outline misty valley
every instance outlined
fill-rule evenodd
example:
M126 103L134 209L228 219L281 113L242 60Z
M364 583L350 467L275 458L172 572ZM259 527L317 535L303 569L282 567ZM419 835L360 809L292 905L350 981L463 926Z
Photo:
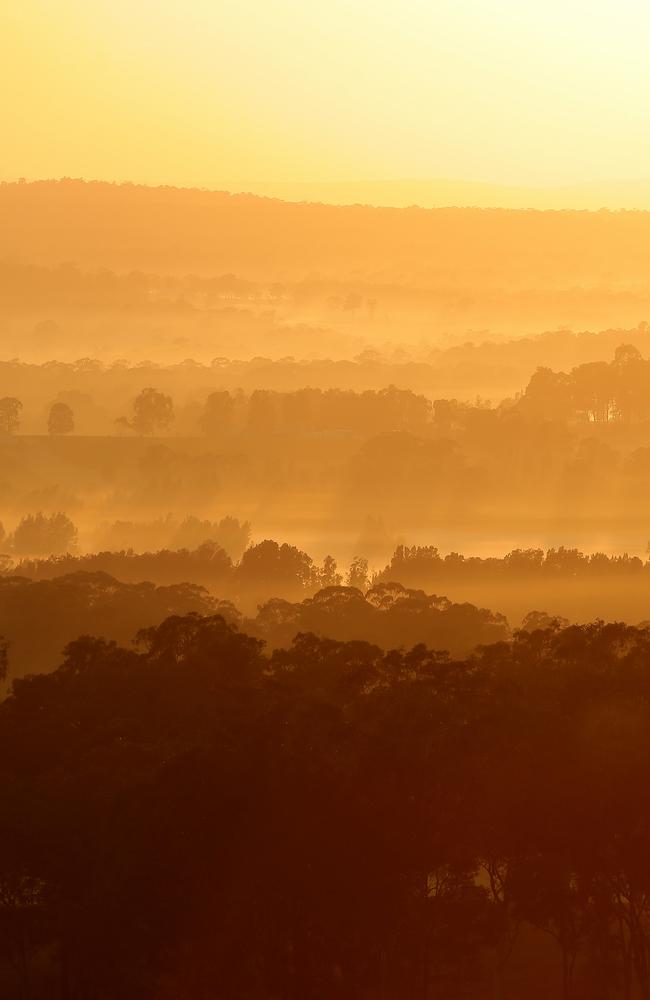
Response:
M648 213L316 205L214 191L65 180L0 184L0 763L3 797L0 831L0 996L25 1000L639 1000L650 997L650 330Z

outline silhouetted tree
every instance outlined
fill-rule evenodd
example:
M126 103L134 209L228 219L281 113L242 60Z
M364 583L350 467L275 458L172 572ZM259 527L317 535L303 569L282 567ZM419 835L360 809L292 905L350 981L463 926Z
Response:
M294 594L312 586L317 575L311 557L294 546L285 543L281 544L267 539L247 549L243 554L237 570L237 579L244 586L255 592L267 593L274 592Z
M234 409L234 400L228 391L219 391L210 394L207 398L201 418L201 427L204 433L209 436L215 436L226 433L232 429L232 425Z
M48 417L48 432L52 435L65 435L71 433L74 429L74 417L72 409L67 404L60 402L55 402L50 409Z
M0 401L0 433L8 434L12 434L16 432L20 423L20 413L22 409L22 404L20 400L14 397L3 397Z
M135 399L133 403L133 415L131 419L119 418L123 424L133 429L137 433L143 435L153 434L157 430L167 430L174 419L174 413L173 402L170 396L159 391L154 388L149 387L144 389Z
M328 554L323 561L323 567L318 572L318 581L321 587L325 588L334 586L335 587L340 586L342 582L342 576L337 570L337 564L335 559Z
M27 554L38 555L72 551L76 547L77 537L77 530L74 523L62 512L48 516L40 512L36 514L24 516L8 538L7 543L10 550L19 555Z
M357 556L351 562L346 581L348 586L365 592L368 588L369 584L369 573L368 560Z
M539 630L543 631L549 629L556 631L568 627L570 621L559 616L552 616L547 613L533 610L524 617L521 627L524 631L533 632Z

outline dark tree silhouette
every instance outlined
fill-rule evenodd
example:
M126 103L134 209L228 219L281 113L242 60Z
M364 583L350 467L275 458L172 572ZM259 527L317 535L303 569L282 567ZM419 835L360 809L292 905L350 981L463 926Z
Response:
M71 407L65 403L61 402L55 402L50 409L48 417L48 432L52 435L65 435L71 433L74 429L74 416Z
M23 517L15 529L7 539L7 545L10 551L18 555L47 555L57 553L69 552L75 549L77 541L77 530L74 524L65 514L60 512L49 516L40 512L34 515Z
M3 397L0 401L0 433L7 434L14 434L17 430L20 424L20 413L22 409L22 404L20 400L14 397Z
M455 661L422 645L386 653L364 641L341 642L302 632L288 647L266 655L261 643L216 615L176 614L140 630L134 646L84 635L68 644L61 665L50 675L18 678L0 708L3 781L2 863L0 867L0 979L8 996L118 997L134 1000L186 997L331 999L497 1000L518 996L539 1000L631 1000L648 994L650 798L645 778L650 761L650 631L620 624L536 628ZM391 587L376 595L378 607L391 602Z
M368 560L362 557L355 557L351 562L346 581L348 586L363 591L367 590L369 585L369 569Z
M174 419L174 411L173 402L171 397L151 387L147 387L136 397L133 403L133 415L130 420L123 418L119 418L119 422L132 429L139 435L152 435L156 430L161 431L169 428Z
M231 430L234 411L234 400L228 391L218 391L210 394L207 398L201 418L201 428L207 436L218 436Z

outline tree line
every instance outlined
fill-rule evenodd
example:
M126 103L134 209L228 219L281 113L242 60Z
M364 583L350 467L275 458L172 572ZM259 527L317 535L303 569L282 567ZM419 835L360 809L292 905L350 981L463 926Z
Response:
M535 547L513 550L501 557L489 556L485 557L469 556L454 552L443 555L435 545L398 545L386 567L373 575L373 581L380 582L395 579L409 585L421 585L422 581L462 580L555 579L563 580L596 578L604 576L650 575L650 560L626 553L611 555L601 552L585 553L574 547L561 546L544 549Z
M9 642L9 678L53 670L66 644L84 630L116 641L127 642L138 627L158 625L165 617L193 612L208 616L217 612L252 636L262 639L270 649L289 645L297 634L308 631L339 640L368 640L384 648L407 647L422 643L463 656L478 646L510 638L511 631L505 616L466 602L460 603L395 584L378 584L365 594L353 587L329 586L308 597L292 602L268 591L254 611L249 601L246 614L224 590L219 597L197 582L157 584L146 581L123 582L105 572L78 572L33 581L25 577L0 577L0 632ZM537 613L528 621L552 621L548 615Z
M226 390L214 391L207 396L196 427L209 437L230 434L234 432L270 433L289 429L307 432L340 431L363 433L396 430L422 431L432 421L433 409L430 400L409 390L390 386L379 390L304 389L287 392L257 389L246 395L240 390L233 393ZM117 432L131 432L141 436L168 433L176 418L172 396L153 387L145 387L132 401L130 414L116 417L113 423ZM72 433L75 429L75 415L69 403L58 401L51 405L46 424L49 435L59 436ZM0 401L0 433L7 435L18 433L23 403L17 397L2 397Z
M397 545L387 565L373 570L365 557L354 557L344 571L329 554L319 564L310 554L296 546L267 539L249 545L250 525L230 517L216 523L188 517L175 526L175 539L187 546L140 552L126 549L78 554L68 551L41 558L26 557L5 563L4 572L40 580L75 572L106 572L120 579L132 581L148 579L161 583L191 581L215 588L236 585L287 589L303 596L322 588L346 586L367 592L374 585L396 582L412 588L446 583L550 580L563 581L629 577L644 580L650 577L650 559L628 554L585 553L574 547L514 549L503 556L466 556L457 552L442 553L435 545ZM5 548L11 550L11 539L43 518L48 532L63 522L56 516L34 515L22 519L15 531L6 537ZM136 522L117 522L106 529L108 538L135 540L141 528ZM164 521L144 525L143 531L150 527L156 535ZM224 546L233 551L240 549L239 557L233 558Z
M569 372L555 372L546 367L539 367L532 377L519 404L522 411L529 416L557 420L577 420L585 422L603 424L614 422L636 423L650 419L650 361L644 359L636 345L622 344L616 350L612 362L594 361L576 366Z
M500 1000L504 997L623 1000L650 994L650 798L646 779L650 758L650 631L619 624L536 628L457 660L423 646L386 653L368 642L339 642L305 634L266 657L259 642L218 617L175 616L139 634L136 648L85 636L71 643L55 673L16 680L0 711L0 756L4 795L0 847L0 979L5 997L160 999L227 996L233 1000L359 1000Z
M250 542L251 524L228 515L217 521L188 515L181 520L169 514L165 517L150 521L136 522L129 520L119 520L98 526L93 536L101 544L123 553L150 551L167 542L170 549L174 550L199 548L204 542L210 542L226 551L230 558L239 559ZM19 557L21 567L39 565L32 560L55 555L65 555L73 558L78 546L79 533L75 524L63 511L50 514L39 512L21 517L12 531L6 532L4 523L0 523L0 567L6 570L12 563L12 557Z
M242 343L242 319L220 314L220 324L230 322L234 327L232 348L223 356L226 345L220 342L222 354L205 363L191 358L175 363L85 357L72 361L60 360L75 333L65 330L65 319L43 318L24 331L21 339L31 341L37 354L60 358L39 364L19 360L0 360L0 379L23 403L26 411L41 410L43 400L56 399L72 406L80 428L92 433L110 426L110 417L100 423L97 410L114 409L116 399L134 399L146 386L155 385L160 391L201 404L212 391L226 390L235 395L240 388L248 396L257 388L282 392L306 388L364 391L394 385L432 399L457 397L467 402L478 394L494 400L512 397L523 388L539 365L564 373L583 363L609 361L620 345L633 345L646 357L650 352L650 324L641 322L636 328L614 328L597 332L560 330L506 340L470 340L445 348L429 344L368 346L352 356L341 357L340 345L331 344L330 357L304 359L300 355L264 356L269 340L268 318L259 317L257 336L262 353L245 357L249 345ZM144 295L153 295L146 279L153 276L127 275L142 285ZM21 279L12 270L7 277L0 261L0 278L13 286ZM50 279L53 286L64 283L68 272L61 269ZM28 272L29 303L33 301L35 283L31 268ZM133 335L127 323L121 335L126 344ZM236 283L238 279L227 276L211 280ZM274 329L271 338L277 348L278 331Z
M596 361L581 364L566 373L539 366L522 392L494 406L478 398L473 402L446 398L431 399L428 395L392 385L380 389L302 388L289 391L257 388L251 391L218 389L205 396L195 427L210 438L237 433L270 434L290 431L303 433L344 432L366 435L399 432L424 435L470 431L486 410L491 413L491 421L502 419L551 420L566 423L636 423L650 419L650 360L644 359L636 345L622 344L617 347L612 362ZM129 414L114 417L114 430L143 436L168 433L175 421L175 409L172 395L148 385L132 399ZM59 399L50 406L46 422L48 433L57 437L75 431L75 414L70 404ZM23 403L17 396L0 397L0 434L14 434L19 430Z

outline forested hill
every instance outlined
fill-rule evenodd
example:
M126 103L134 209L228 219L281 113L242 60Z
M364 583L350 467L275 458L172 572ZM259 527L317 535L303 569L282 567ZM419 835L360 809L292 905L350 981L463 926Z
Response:
M570 212L453 208L427 210L418 208L397 209L282 202L278 200L193 189L112 184L66 180L0 184L0 257L49 264L72 260L82 266L130 270L139 268L170 273L235 273L286 280L314 274L417 283L427 287L451 283L476 290L488 288L638 287L645 281L650 250L650 212Z

